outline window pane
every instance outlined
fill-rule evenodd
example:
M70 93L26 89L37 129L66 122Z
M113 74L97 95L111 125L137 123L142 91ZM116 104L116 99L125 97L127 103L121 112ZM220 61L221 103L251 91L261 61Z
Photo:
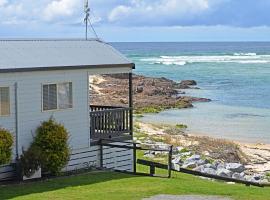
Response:
M48 110L49 108L49 85L43 85L43 110Z
M53 110L57 109L57 88L56 84L51 84L49 85L43 85L43 110Z
M9 87L1 87L0 90L0 115L3 116L10 115L10 100Z
M63 109L72 108L72 83L60 83L62 84L58 84L58 107L59 109Z
M57 85L55 84L50 84L49 87L49 110L53 110L57 109Z

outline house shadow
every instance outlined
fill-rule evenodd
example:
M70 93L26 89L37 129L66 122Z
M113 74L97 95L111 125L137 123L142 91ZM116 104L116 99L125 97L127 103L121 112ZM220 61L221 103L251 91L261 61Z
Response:
M97 171L76 175L61 177L49 179L30 182L25 183L21 183L2 186L0 185L0 200L10 199L22 196L47 192L54 191L61 189L67 188L68 187L72 187L90 185L96 184L113 180L117 180L131 178L135 176L135 175L128 174L116 172L109 172Z

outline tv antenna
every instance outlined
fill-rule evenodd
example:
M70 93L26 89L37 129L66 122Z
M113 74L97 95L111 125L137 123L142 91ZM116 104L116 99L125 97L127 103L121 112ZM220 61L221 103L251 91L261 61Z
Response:
M85 14L84 22L85 24L85 37L87 41L88 39L88 25L90 25L92 31L97 39L99 38L89 18L90 18L90 11L91 11L89 7L89 3L88 0L85 0L84 10Z

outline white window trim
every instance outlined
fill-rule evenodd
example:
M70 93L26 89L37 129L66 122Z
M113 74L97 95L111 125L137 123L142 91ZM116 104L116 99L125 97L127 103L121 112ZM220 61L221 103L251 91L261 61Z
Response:
M10 117L11 115L11 93L10 86L5 86L1 85L0 88L8 88L9 94L8 101L9 99L9 114L5 115L1 115L1 114L0 112L0 117Z
M41 111L44 112L49 112L64 111L73 110L74 108L74 100L73 95L74 97L73 86L73 82L71 81L63 81L61 82L56 82L42 83L41 86L41 102L42 100L41 107ZM58 85L60 84L64 84L67 83L71 83L72 85L72 104L71 108L68 108L60 109L58 103ZM57 96L56 101L57 105L57 109L45 110L43 108L43 86L46 85L52 85L55 84L56 86L56 92Z

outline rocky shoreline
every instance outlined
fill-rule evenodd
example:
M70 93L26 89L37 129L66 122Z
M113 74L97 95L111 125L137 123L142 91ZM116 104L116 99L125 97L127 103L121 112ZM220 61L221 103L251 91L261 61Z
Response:
M147 77L139 75L133 75L133 93L134 105L135 113L140 113L159 112L166 109L175 108L188 108L193 107L192 102L209 102L211 99L193 97L185 96L184 89L198 89L196 81L192 80L185 80L178 83L174 81L164 78L157 78ZM91 100L92 104L97 105L101 102L106 105L115 106L124 106L128 105L128 77L124 74L119 75L111 75L95 76L90 79L91 87Z
M163 125L157 125L145 124L137 121L135 125L135 141L144 144L153 144L161 148L167 145L175 145L174 154L172 162L175 168L179 167L188 168L205 173L243 180L262 183L270 183L270 145L258 144L244 144L231 141L189 134L185 132L186 125L179 124L174 127ZM183 109L193 107L192 103L197 102L207 102L211 101L210 99L185 96L185 89L199 89L195 80L186 80L177 82L164 78L155 78L136 75L133 78L133 93L135 113L137 117L144 113L157 113L166 109L175 108ZM90 81L91 93L90 95L92 104L99 105L102 101L102 105L117 106L128 106L128 79L127 75L105 75L91 77ZM156 159L160 159L160 152L151 152L147 151L144 156L148 158Z
M204 173L214 175L246 181L264 184L270 184L270 167L269 162L270 150L270 146L259 144L255 145L238 143L226 140L188 134L185 133L185 128L178 127L174 127L166 125L161 126L159 125L147 124L137 121L135 128L135 141L143 145L153 145L157 148L165 148L170 145L174 145L173 158L172 160L173 168L177 169L184 168L190 169ZM156 159L160 160L161 156L161 152L149 151L144 152L144 157L148 159ZM258 156L259 153L261 157L260 161L253 156ZM265 154L261 152L265 150Z

